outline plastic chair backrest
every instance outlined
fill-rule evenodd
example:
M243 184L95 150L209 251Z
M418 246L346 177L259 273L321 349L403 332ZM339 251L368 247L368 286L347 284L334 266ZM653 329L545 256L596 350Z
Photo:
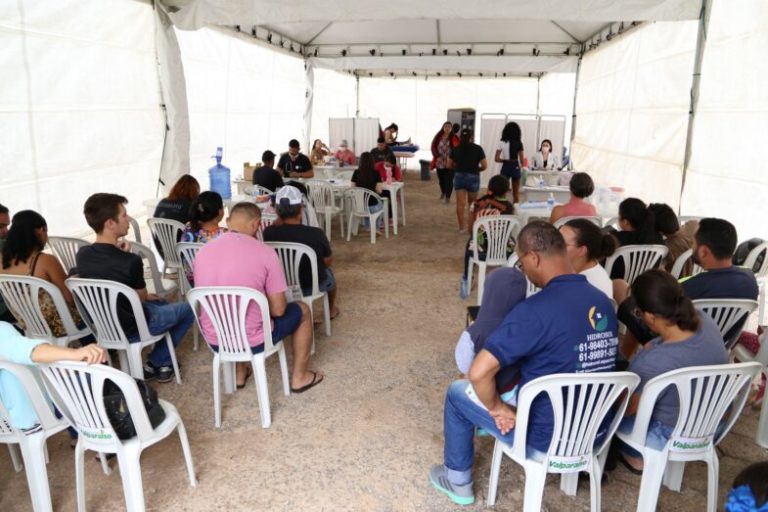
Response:
M147 222L154 239L160 244L165 262L166 266L177 269L181 267L177 254L175 251L175 246L185 228L184 224L175 220L162 218L150 218Z
M696 308L708 314L716 323L723 337L727 349L732 348L736 343L741 333L741 329L737 330L733 330L736 325L741 322L745 322L747 317L758 308L758 302L753 300L741 299L697 299L692 302ZM727 340L725 336L730 334Z
M529 280L527 276L525 276L527 285L526 292L526 298L532 296L542 290L539 288ZM519 258L518 259L517 253L514 253L508 258L506 266L511 268L515 266Z
M55 338L41 310L39 297L41 292L47 293L51 298L67 334L71 336L76 334L80 331L76 326L61 292L54 284L36 277L26 276L0 275L0 293L13 314L24 322L25 337L36 339L54 340Z
M683 276L683 271L687 263L692 257L693 253L693 249L689 249L684 252L676 259L670 272L671 275L677 279L697 275L703 271L702 267L695 263L691 262L691 273Z
M66 280L66 285L75 297L78 309L82 317L102 347L109 349L128 349L128 337L118 318L117 311L118 297L123 296L131 306L140 339L145 340L151 338L140 300L136 291L124 284L108 280L76 278L70 278Z
M244 189L244 194L251 196L270 195L274 193L274 192L265 187L255 184L254 185L246 186Z
M198 251L205 244L197 242L181 242L176 244L177 256L181 264L181 268L183 275L179 276L180 290L184 296L192 287L193 282L190 282L190 277L193 277L193 272L194 260Z
M763 242L752 249L749 253L743 265L744 267L754 271L756 277L768 276L768 242ZM759 268L755 269L758 258L762 253L763 258Z
M105 380L111 380L122 392L139 440L147 439L154 434L135 381L131 376L109 366L96 364L91 365L81 362L60 362L40 366L46 388L57 407L83 437L86 445L107 447L121 444L110 422L104 405L103 392Z
M627 245L618 248L613 254L607 258L605 266L607 273L611 276L611 271L615 261L622 257L624 262L624 274L623 278L630 286L636 278L647 270L658 267L669 250L663 245Z
M717 442L725 436L738 418L748 395L751 382L760 370L760 364L755 362L704 366L684 368L665 373L650 380L644 387L635 420L635 428L632 434L639 445L644 444L648 425L651 419L656 402L660 394L672 386L676 389L679 399L679 416L668 444L669 451L691 454L702 453L712 449ZM727 422L720 433L719 438L714 439L725 413L729 415Z
M48 239L48 245L54 254L60 261L66 273L70 272L76 265L76 255L80 248L86 246L90 245L90 243L82 239L67 237L50 236Z
M333 186L326 182L319 180L309 180L305 182L308 197L316 211L323 213L326 208L335 206L334 193Z
M608 228L608 227L612 227L618 229L619 219L619 217L610 217L608 220L603 223L603 227Z
M129 217L129 220L131 228L132 229L135 242L142 243L141 233L139 224L137 220L133 217Z
M162 276L154 252L148 247L137 242L130 243L130 252L141 257L148 265L155 292L157 294L162 294L167 291L164 286Z
M299 270L302 261L307 258L311 266L312 282L312 295L319 295L318 269L317 257L315 251L310 247L304 244L299 243L279 242L266 242L266 244L274 249L277 253L280 259L288 286L301 285L299 277Z
M481 230L484 231L486 240L485 261L486 265L493 265L500 266L508 263L508 256L507 252L509 239L515 242L514 234L514 230L519 227L519 221L515 217L508 215L494 215L481 217L475 221L473 228L473 240L477 241L478 235ZM475 259L478 259L478 245L476 241L473 251Z
M602 227L602 218L598 216L567 216L560 218L553 223L554 227L559 228L571 220L580 219L584 219L589 221L593 223L598 227Z
M352 213L358 216L370 216L369 203L369 198L374 197L378 204L383 204L383 200L381 196L367 189L360 187L352 187L345 192L346 195L350 202L351 212Z
M257 230L256 236L259 240L263 241L263 233L265 229L273 224L277 219L277 215L266 214L262 214L262 215L258 231Z
M199 287L188 291L187 300L195 313L201 331L205 337L205 332L200 324L201 316L203 311L208 318L215 332L220 356L223 360L227 360L229 356L237 361L253 356L246 330L247 311L253 302L258 307L262 319L270 318L267 298L260 292L252 288L240 287ZM273 347L271 323L262 321L262 326L264 341L264 353L272 352Z
M547 454L547 471L553 473L569 473L588 469L592 453L599 453L610 440L623 415L630 396L639 383L640 377L630 372L599 373L557 374L538 378L524 385L519 392L515 433L515 440L512 451L519 460L526 459L526 438L530 409L534 399L545 392L549 397L554 415L553 435ZM600 446L593 446L605 416L613 410L615 414Z
M305 197L302 198L303 210L303 223L312 227L320 227L316 212L314 207L311 202Z
M55 417L48 400L35 373L31 367L14 363L8 361L0 360L0 372L7 371L17 379L23 388L27 398L33 409L39 423L44 430L50 430L60 426L67 421ZM12 425L10 415L0 400L0 441L14 442L10 439L23 437L27 435Z

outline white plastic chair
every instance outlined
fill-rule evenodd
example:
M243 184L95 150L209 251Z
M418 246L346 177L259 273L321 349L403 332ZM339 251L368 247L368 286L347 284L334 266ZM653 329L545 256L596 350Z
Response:
M175 220L162 218L149 218L147 222L153 238L161 247L165 264L164 273L170 270L174 270L178 271L181 267L181 265L177 258L175 250L175 246L185 228L184 224Z
M693 249L689 249L684 252L676 259L670 272L671 275L676 279L697 275L703 271L702 267L695 263L692 263L692 270L689 276L682 276L686 264L692 257L693 253Z
M624 442L642 454L644 465L637 508L638 512L655 511L662 482L671 490L680 492L685 462L697 460L706 462L708 467L707 512L715 512L717 504L719 462L715 447L726 435L738 418L748 395L751 381L760 370L758 362L737 364L690 367L672 371L653 378L644 386L635 419L633 430L628 435L619 431L615 434ZM648 428L656 401L663 392L675 392L681 399L677 423L665 447L660 451L645 446ZM718 433L721 422L723 422L722 431Z
M339 215L340 221L340 228L342 239L344 236L344 222L342 213L343 209L336 204L333 186L326 182L318 180L309 180L305 183L307 190L307 194L314 208L316 215L324 219L324 230L329 240L331 239L332 223L332 218Z
M116 454L128 512L144 512L145 506L140 461L142 451L164 439L177 430L179 435L191 487L196 487L197 483L190 447L183 422L176 408L166 400L158 400L167 417L156 428L152 428L135 381L128 375L106 365L89 365L80 362L40 365L47 390L59 409L79 433L75 454L76 482L78 510L82 512L86 511L85 494L84 456L86 450ZM120 440L113 429L104 406L103 389L106 380L110 380L122 391L136 431L136 436L126 440Z
M285 396L289 396L290 390L287 361L284 343L273 343L270 321L262 322L264 341L264 352L253 354L246 331L246 311L254 303L259 310L262 318L270 319L267 297L254 289L242 287L201 287L192 289L187 295L187 299L192 307L202 332L204 333L200 324L201 314L204 311L212 326L218 342L218 352L213 351L213 385L215 425L218 429L221 425L220 375L222 364L234 366L235 362L250 362L253 367L262 428L268 428L271 424L271 415L266 373L266 358L277 352L281 369L283 387ZM230 371L229 375L234 379L235 371Z
M147 267L151 277L151 292L161 297L166 298L176 292L178 287L175 281L171 279L164 278L162 273L160 272L154 252L148 247L138 242L134 242L130 244L130 251L135 254L141 257L143 261L147 261Z
M68 422L63 419L57 419L53 413L44 394L39 385L32 370L25 366L0 360L0 372L7 371L17 379L22 385L38 419L41 428L31 433L24 432L14 427L11 423L9 414L0 400L0 443L8 444L14 469L18 472L22 469L18 456L16 445L21 448L21 453L26 469L26 475L34 512L52 512L52 506L46 465L48 461L46 446L47 439L67 428Z
M138 222L135 218L129 217L130 224L133 234L135 242L142 243L141 232L140 227Z
M340 171L335 174L334 179L341 181L351 181L354 171L352 170L349 170L345 171Z
M615 262L621 257L624 262L624 275L620 278L625 280L631 286L635 279L640 275L649 269L658 268L661 263L668 252L668 248L663 245L627 245L618 248L613 254L606 259L605 269L610 276Z
M477 288L478 296L477 305L481 305L487 266L503 266L508 264L508 256L507 252L509 240L515 241L514 233L519 227L518 219L509 215L483 216L475 221L472 232L473 248L468 268L467 281L471 288L474 266L478 266L478 284ZM481 260L477 239L481 230L483 230L486 241L485 259Z
M256 238L263 241L263 233L265 229L274 223L277 219L277 215L267 214L262 214L260 223L259 228L256 234Z
M300 264L305 257L309 263L311 268L312 280L312 291L310 295L302 297L302 301L306 303L312 315L314 301L323 298L323 303L325 332L326 336L331 337L331 325L329 301L328 293L319 291L318 265L316 252L310 247L300 243L276 242L267 242L267 244L275 250L280 258L287 283L289 287L297 286L301 288L299 277Z
M692 216L680 215L682 216L678 216L678 220L680 227L684 226L687 223L691 221L698 221L702 219L704 217L698 216Z
M542 290L539 288L529 280L527 276L525 276L527 285L526 290L526 299ZM506 266L511 268L515 266L519 258L515 252L510 256L507 262Z
M746 362L757 362L761 364L761 370L764 378L768 379L768 336L765 331L761 336L759 351L754 355L741 344L736 344L731 351L731 361ZM757 430L756 443L764 448L768 448L768 393L764 393Z
M274 193L274 192L267 188L256 184L245 187L243 191L245 195L252 196L270 195Z
M176 244L176 250L178 258L182 265L181 272L179 276L180 290L183 299L192 288L194 281L190 282L190 276L193 280L193 266L196 255L200 248L203 247L204 243L194 242L181 242ZM195 324L192 329L193 333L193 350L197 351L199 347L199 327Z
M763 242L752 249L749 253L742 267L744 267L754 271L756 277L761 277L768 276L768 242ZM756 271L754 268L758 258L762 253L763 259L760 266Z
M578 472L583 471L590 473L591 511L596 512L601 510L601 479L604 462L611 439L624 413L629 397L640 381L637 375L627 372L556 374L536 379L521 388L518 401L514 441L512 447L496 439L491 466L487 504L492 507L495 503L502 455L506 454L525 469L524 512L538 512L541 507L547 473L561 473L561 488L567 495L575 495L578 483ZM530 408L533 400L545 392L551 401L554 417L552 441L544 459L540 462L526 457L526 442ZM595 446L596 438L604 419L613 409L615 414L600 444Z
M376 243L377 220L382 214L384 218L385 238L389 238L389 221L388 200L369 190L361 187L352 187L345 192L345 202L349 205L348 212L347 241L350 241L353 230L353 223L363 218L368 218L370 225L370 237L372 245ZM375 200L376 204L380 204L382 208L372 214L369 209L369 200L372 196Z
M758 308L758 302L753 300L739 299L698 299L692 301L695 307L711 316L717 325L723 337L726 348L731 349L736 343L743 329L744 324L748 316ZM740 321L742 324L742 329L732 330Z
M68 346L70 341L81 339L91 333L87 328L80 329L76 326L61 292L54 284L39 278L28 276L0 275L0 293L12 312L24 322L25 337L46 340L52 344L64 347ZM55 337L42 312L39 299L41 291L46 292L51 298L67 334L61 337Z
M568 216L560 218L553 223L554 227L558 229L569 221L577 219L584 219L589 221L599 227L602 227L602 218L598 216Z
M50 236L48 239L48 245L52 252L61 262L65 272L69 273L72 269L76 267L76 255L80 248L91 244L87 241L77 238Z
M603 223L603 227L607 228L609 227L613 227L613 228L618 230L619 228L619 217L615 216L617 217L611 217Z
M118 351L121 367L126 372L138 379L144 379L143 366L141 352L143 348L164 341L167 345L176 377L176 382L181 385L181 379L174 347L170 334L166 332L158 335L151 335L137 292L124 284L109 280L70 278L65 283L75 297L82 318L90 328L100 346ZM130 304L138 331L139 341L130 342L118 318L117 311L117 301L122 296Z
M303 216L302 223L309 226L314 227L320 227L317 215L313 205L307 198L303 197L302 199L303 209ZM342 221L343 224L343 218Z

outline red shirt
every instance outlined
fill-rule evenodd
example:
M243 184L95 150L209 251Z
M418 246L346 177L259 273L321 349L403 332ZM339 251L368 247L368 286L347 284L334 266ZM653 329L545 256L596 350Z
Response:
M381 177L381 181L386 184L386 170L384 165L385 161L380 161L375 164L375 168ZM402 181L402 177L401 170L398 165L392 165L392 176L395 181Z

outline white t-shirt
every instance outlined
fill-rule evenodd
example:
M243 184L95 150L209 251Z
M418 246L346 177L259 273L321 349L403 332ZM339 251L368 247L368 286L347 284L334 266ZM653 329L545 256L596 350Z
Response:
M496 145L496 151L501 150L501 160L510 160L509 152L510 144L508 141L499 140Z
M608 274L603 266L598 264L593 267L582 271L580 274L586 276L588 282L593 286L597 288L605 294L608 298L613 299L613 284Z

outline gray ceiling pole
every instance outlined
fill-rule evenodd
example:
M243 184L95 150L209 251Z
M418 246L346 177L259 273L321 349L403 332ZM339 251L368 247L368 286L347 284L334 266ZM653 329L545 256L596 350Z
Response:
M692 154L692 141L694 125L699 98L700 83L702 70L703 57L706 44L707 35L712 4L712 0L702 0L696 45L694 67L690 95L689 117L688 121L682 177L680 193L680 199L678 207L678 214L681 214L681 209L686 180Z
M356 79L355 88L356 104L355 117L359 117L360 109L359 110L360 103L359 99L360 95L359 93L360 85L360 77L356 73L355 78Z
M577 102L580 72L585 47L583 44L577 62L575 77L574 92L573 99L572 122L570 138L569 155L572 155L572 146L576 131L577 115L576 106L577 108ZM568 165L571 169L573 165L572 158Z

